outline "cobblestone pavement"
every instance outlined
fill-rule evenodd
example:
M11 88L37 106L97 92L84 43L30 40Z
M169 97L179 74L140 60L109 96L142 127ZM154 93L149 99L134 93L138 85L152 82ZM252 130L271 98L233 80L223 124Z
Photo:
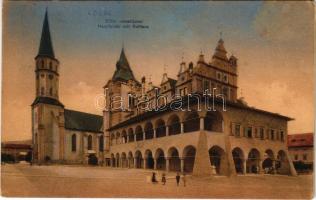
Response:
M102 167L74 166L64 166L60 165L52 166L30 166L26 164L7 164L2 166L1 172L1 188L2 196L11 197L131 197L162 198L278 198L311 199L313 194L313 179L312 175L307 175L295 177L275 175L242 175L234 177L224 177L218 176L214 177L202 178L187 176L187 184L185 188L182 181L180 187L176 187L175 173L167 173L167 182L164 187L161 183L153 184L147 181L153 171L133 169L114 169ZM161 172L157 172L159 182Z

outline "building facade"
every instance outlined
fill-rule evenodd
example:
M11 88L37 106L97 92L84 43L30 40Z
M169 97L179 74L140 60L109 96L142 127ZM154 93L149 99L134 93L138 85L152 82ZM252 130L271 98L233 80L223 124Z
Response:
M49 28L47 12L46 11L38 56L35 57L36 97L32 105L33 157L34 162L87 163L97 160L99 164L104 162L107 167L135 168L183 172L198 175L210 175L214 174L229 175L252 173L273 173L297 175L287 149L287 123L291 118L251 107L241 98L237 99L238 79L238 69L237 58L233 55L228 58L223 39L218 40L214 53L208 61L201 52L195 63L181 61L176 79L171 78L164 72L160 86L155 86L151 81L147 82L144 76L139 82L135 77L124 50L122 49L114 74L104 87L105 105L103 116L99 116L66 109L59 99L59 70L60 64L54 54Z
M50 32L47 12L46 11L43 25L42 32L38 54L35 58L36 97L32 105L32 133L33 161L36 163L56 162L61 163L87 163L91 160L97 160L102 163L104 145L103 128L103 120L102 116L66 109L63 104L59 101L59 83L60 61L55 57Z
M292 159L295 167L297 171L301 173L308 172L312 172L313 170L314 154L314 150L313 145L314 147L313 133L304 133L300 134L294 134L288 135L288 149Z
M228 175L251 173L273 173L297 175L287 149L287 123L291 118L277 114L249 107L243 99L237 99L237 89L238 71L237 58L233 56L227 57L224 41L220 39L209 62L205 59L203 54L199 55L196 63L190 62L187 67L186 62L181 62L177 79L172 79L165 73L159 86L154 86L151 82L147 83L144 76L140 82L136 80L123 48L116 65L116 69L112 78L104 87L106 98L106 108L104 112L104 131L106 142L105 148L106 152L105 158L106 166L128 168L139 168L157 170L176 171L201 175L221 174ZM199 106L202 102L208 106L212 105L211 109L206 106ZM180 105L186 109L172 109ZM207 95L206 91L212 91L212 97Z

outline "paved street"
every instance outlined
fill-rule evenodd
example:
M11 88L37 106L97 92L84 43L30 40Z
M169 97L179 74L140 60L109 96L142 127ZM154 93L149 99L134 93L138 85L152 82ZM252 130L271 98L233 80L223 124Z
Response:
M311 198L312 192L312 175L295 177L272 175L255 175L239 176L231 178L225 177L201 178L191 177L187 177L187 184L186 188L181 181L181 186L177 187L174 178L174 174L167 174L167 183L164 187L161 183L156 184L148 183L147 179L152 172L147 170L123 169L113 169L101 167L69 166L30 166L26 164L2 165L1 191L3 196L12 197L16 196L21 197L144 197L151 198L155 197L192 198L296 198Z

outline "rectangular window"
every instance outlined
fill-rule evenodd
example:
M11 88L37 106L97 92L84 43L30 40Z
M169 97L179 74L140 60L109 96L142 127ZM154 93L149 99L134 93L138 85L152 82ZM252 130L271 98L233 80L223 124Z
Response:
M294 157L294 160L298 160L298 156L297 153Z
M280 139L283 143L284 139L284 131L280 131Z
M234 132L235 136L240 137L240 131L241 127L240 124L235 124L235 131Z
M223 74L223 81L226 83L228 83L228 78L227 74Z
M252 127L248 127L247 130L247 136L248 138L252 138Z
M220 72L217 72L216 76L218 81L219 79L221 82L222 77Z
M274 130L271 130L270 135L270 139L273 140L275 139L275 134Z
M303 160L305 160L306 162L307 158L307 154L303 154Z
M203 87L203 91L204 91L208 90L210 93L209 88L210 82L208 80L204 80Z
M260 128L260 139L262 139L263 141L264 137L264 128Z
M187 88L185 86L183 89L183 96L187 95Z

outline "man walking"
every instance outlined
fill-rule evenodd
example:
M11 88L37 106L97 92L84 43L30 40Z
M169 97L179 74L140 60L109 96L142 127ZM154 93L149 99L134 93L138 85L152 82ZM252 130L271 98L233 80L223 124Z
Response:
M178 174L177 172L176 178L177 186L179 186L180 178L179 172Z

